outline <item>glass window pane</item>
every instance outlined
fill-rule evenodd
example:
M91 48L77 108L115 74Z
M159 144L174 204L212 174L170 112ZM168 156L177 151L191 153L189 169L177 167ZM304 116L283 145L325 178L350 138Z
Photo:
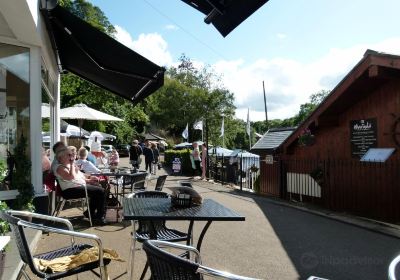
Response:
M13 164L13 160L12 156L18 140L22 135L29 140L30 134L29 120L30 118L30 97L29 64L29 49L17 46L9 45L0 43L0 190L6 190L11 189L11 185ZM28 155L30 158L30 145L28 140Z

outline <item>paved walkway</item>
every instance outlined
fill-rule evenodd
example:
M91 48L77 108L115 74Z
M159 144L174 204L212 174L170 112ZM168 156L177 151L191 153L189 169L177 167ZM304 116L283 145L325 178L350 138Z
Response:
M305 279L312 274L331 279L386 279L387 268L391 259L400 252L400 244L399 239L386 233L400 234L396 228L350 217L335 216L336 220L329 217L329 213L311 211L294 207L288 204L205 181L193 181L194 188L205 198L211 198L245 216L246 222L214 222L209 229L203 242L202 251L203 263L213 267L252 277L264 279ZM123 259L128 259L131 229L129 223L123 222L88 228L88 221L73 218L73 222L79 231L97 234L102 238L105 247L115 249ZM67 238L54 235L42 235L37 252L47 251L68 242ZM145 262L145 253L141 250L136 251L135 274L133 279L138 279ZM113 262L109 267L110 279L114 279L126 270L126 263ZM169 176L164 190L169 191L167 186L175 186L178 180L184 180L189 178ZM82 215L79 211L72 209L63 211L62 215L70 217ZM188 222L169 222L170 227L186 229ZM196 223L193 231L196 239L204 223ZM79 277L83 279L97 279L88 273ZM128 279L126 273L118 279ZM368 225L370 229L365 229L363 225Z

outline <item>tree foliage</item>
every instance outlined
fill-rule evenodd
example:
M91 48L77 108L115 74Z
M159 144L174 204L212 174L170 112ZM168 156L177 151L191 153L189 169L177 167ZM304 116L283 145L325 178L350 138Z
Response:
M225 121L225 139L226 143L231 143L236 136L234 131L229 124L233 121L235 108L233 104L234 98L233 93L220 85L220 79L210 67L204 67L199 69L194 66L192 61L184 55L181 55L179 66L169 68L167 72L164 86L158 92L147 98L145 111L149 116L153 125L164 128L174 137L182 140L181 133L189 123L189 141L196 141L201 139L201 131L193 129L193 124L197 121L201 120L208 125L209 137L210 143L222 145L222 138L219 137L222 120L222 115L224 115Z
M59 4L67 9L75 15L82 19L101 31L113 37L115 35L116 31L113 25L109 21L101 9L84 0L59 0Z
M318 92L311 95L308 102L300 105L299 112L293 117L281 120L277 119L269 120L267 125L265 121L255 122L253 126L257 132L265 133L269 128L292 127L297 126L307 118L319 105L329 94L331 92L327 90L322 90Z

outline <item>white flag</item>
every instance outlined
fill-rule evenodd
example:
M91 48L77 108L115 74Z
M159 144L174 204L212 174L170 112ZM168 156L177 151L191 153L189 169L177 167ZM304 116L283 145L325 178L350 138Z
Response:
M247 119L246 130L247 133L250 137L250 127L249 112L249 107L248 109Z
M187 124L185 129L182 133L182 137L185 139L188 139L189 133L188 128L188 124Z
M203 130L203 122L201 119L199 122L198 120L195 124L194 122L193 128L196 130Z
M221 128L221 133L220 137L223 137L224 135L224 118L223 116Z

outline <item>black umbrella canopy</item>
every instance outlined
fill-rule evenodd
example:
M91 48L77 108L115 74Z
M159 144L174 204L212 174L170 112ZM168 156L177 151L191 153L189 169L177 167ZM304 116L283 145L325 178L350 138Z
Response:
M181 0L206 15L204 20L206 24L212 23L219 32L225 37L233 30L263 5L269 1L267 0Z
M49 4L46 8L45 4L41 10L44 16L54 50L58 54L61 70L65 69L97 85L122 97L130 100L135 104L148 96L162 86L164 81L164 68L160 67L112 38L74 15L64 8L58 5L54 6Z

